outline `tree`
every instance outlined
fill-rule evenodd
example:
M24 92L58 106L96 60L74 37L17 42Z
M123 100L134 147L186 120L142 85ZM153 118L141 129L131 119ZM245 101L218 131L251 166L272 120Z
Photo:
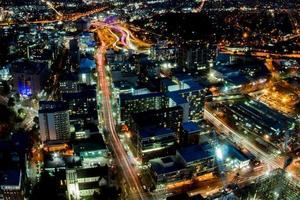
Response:
M22 121L26 118L27 115L25 109L21 108L20 109L19 108L17 112L18 116L18 118L21 122Z
M40 180L33 188L32 193L29 199L32 200L42 200L40 199L47 200L64 200L67 199L63 196L59 194L58 186L57 186L55 177L50 176L48 172L47 171L43 171L41 174Z
M14 111L5 105L1 104L0 105L0 137L4 137L8 136L8 134L12 131L13 131L16 119L16 115Z
M7 104L9 107L14 107L15 105L15 99L12 97L10 97Z
M33 122L37 125L39 125L39 119L36 115L33 119Z

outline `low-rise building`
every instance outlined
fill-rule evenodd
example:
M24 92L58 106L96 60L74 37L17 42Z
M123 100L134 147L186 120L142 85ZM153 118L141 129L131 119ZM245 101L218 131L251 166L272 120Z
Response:
M185 147L182 148L177 150L176 155L178 158L183 164L194 176L203 174L208 172L212 172L214 170L215 166L215 151L213 147L208 143L204 143L202 144L198 144Z
M87 197L91 197L96 193L100 193L100 188L101 186L105 186L109 184L109 169L106 165L102 167L90 168L82 168L70 169L66 170L66 174L67 188L69 199L79 200Z
M176 135L175 131L169 128L149 128L147 129L142 129L137 132L136 137L137 137L136 146L138 156L144 161L146 161L152 158L164 156L169 155L175 152L176 139Z
M90 138L75 141L73 145L75 155L80 157L81 161L83 167L93 167L97 165L101 165L102 166L107 164L108 162L108 150L105 144L101 135L102 134L95 134L89 137Z
M200 139L200 134L201 130L198 124L194 122L189 121L182 124L182 131L180 139L180 144L185 145L187 145L198 144Z
M186 170L183 164L184 163L179 162L175 156L168 156L166 157L156 158L149 160L154 181L156 183L156 187L159 187L159 183L160 184L175 182L182 180L182 178L186 176Z
M20 170L0 170L0 199L7 200L22 200L24 199L23 192L23 188L22 190L23 185L22 180L22 171Z

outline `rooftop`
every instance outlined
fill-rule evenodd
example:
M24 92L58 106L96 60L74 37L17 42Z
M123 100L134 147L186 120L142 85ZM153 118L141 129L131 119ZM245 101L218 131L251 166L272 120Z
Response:
M21 170L3 170L5 171L0 171L0 187L7 186L20 186L21 182L22 174Z
M86 151L93 151L106 149L106 146L102 137L101 134L95 134L90 137L90 138L79 140L74 142L74 152L77 153L83 152Z
M80 183L78 184L79 188L79 190L86 190L91 189L100 188L99 183L98 181L93 181L95 182Z
M177 162L174 156L166 156L168 157L158 158L157 158L149 160L149 162L153 171L158 175L166 174L178 171L184 169L184 167L181 163Z
M61 101L41 101L39 102L40 110L39 108L39 113L52 113L57 112L64 111L68 110L68 108L67 104Z
M189 121L187 122L185 122L182 124L183 130L187 132L188 133L192 133L199 132L200 130L200 128L197 123Z
M164 136L175 135L175 131L171 130L173 129L167 128L149 128L147 129L142 129L139 134L141 138L145 139L146 138L155 137Z
M77 171L77 177L80 178L98 177L106 177L108 174L108 166L106 165L104 166L100 166L93 168L79 168L75 171Z
M212 157L215 155L214 150L211 145L207 143L202 143L204 144L199 144L193 145L186 147L180 148L182 149L177 150L177 152L187 164L193 162L198 161Z

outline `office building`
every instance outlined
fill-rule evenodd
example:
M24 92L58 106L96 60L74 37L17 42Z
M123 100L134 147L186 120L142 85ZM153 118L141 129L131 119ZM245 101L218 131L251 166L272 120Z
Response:
M200 139L201 130L198 124L194 122L189 121L182 124L182 131L180 139L180 144L183 145L187 145L198 144Z
M175 131L169 128L144 128L146 129L139 130L135 133L136 141L136 146L137 156L139 156L142 160L144 162L156 157L160 157L170 155L175 153L176 139L176 135Z
M166 99L163 93L147 93L145 94L138 95L130 94L121 94L120 97L120 113L121 121L124 122L128 123L131 114L134 113L142 112L150 110L155 110L160 109L165 107L166 103Z
M153 127L170 128L176 132L176 135L180 135L179 134L181 130L181 125L183 121L183 111L182 107L178 106L173 107L165 108L164 108L156 110L151 110L143 112L135 113L131 114L131 123L129 124L131 129L134 130L141 129L149 127Z
M82 87L79 92L71 93L63 93L62 95L62 99L68 106L70 113L70 120L73 122L79 121L81 120L87 122L92 122L96 123L98 122L97 103L97 97L96 90L95 86L82 86Z

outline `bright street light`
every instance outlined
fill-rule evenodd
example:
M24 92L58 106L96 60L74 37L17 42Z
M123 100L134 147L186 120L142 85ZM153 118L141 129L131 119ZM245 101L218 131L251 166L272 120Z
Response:
M222 150L220 147L216 147L215 152L218 159L221 160L223 159L223 155Z

